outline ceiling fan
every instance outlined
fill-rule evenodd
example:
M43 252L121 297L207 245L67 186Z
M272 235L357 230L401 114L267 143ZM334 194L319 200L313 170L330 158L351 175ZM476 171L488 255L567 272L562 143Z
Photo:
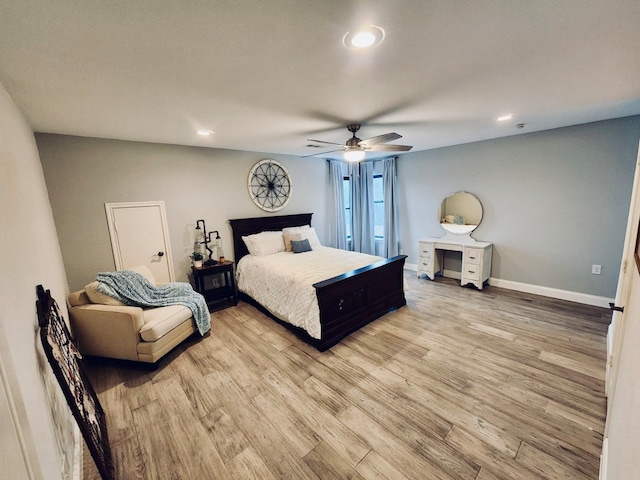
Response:
M341 145L340 149L308 155L302 158L318 155L321 155L342 150L345 160L355 162L363 160L367 151L376 152L386 151L391 152L409 151L413 146L399 145L387 145L386 143L403 137L396 133L389 133L372 137L364 140L356 137L356 132L360 129L361 124L354 123L347 125L347 129L352 133L352 137L348 139L344 146L337 143L312 139L308 139L308 141L317 143L333 145Z

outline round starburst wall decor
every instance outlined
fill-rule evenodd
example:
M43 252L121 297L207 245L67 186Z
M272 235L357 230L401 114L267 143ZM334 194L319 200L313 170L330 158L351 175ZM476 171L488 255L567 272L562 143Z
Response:
M267 212L275 212L280 210L285 207L291 197L292 187L291 179L289 173L281 163L271 159L266 159L257 163L251 170L248 177L248 188L250 196L255 205Z

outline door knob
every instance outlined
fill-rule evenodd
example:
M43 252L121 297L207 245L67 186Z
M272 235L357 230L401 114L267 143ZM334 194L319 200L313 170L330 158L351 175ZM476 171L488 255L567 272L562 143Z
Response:
M164 256L164 252L160 251L157 253L157 256L161 257Z

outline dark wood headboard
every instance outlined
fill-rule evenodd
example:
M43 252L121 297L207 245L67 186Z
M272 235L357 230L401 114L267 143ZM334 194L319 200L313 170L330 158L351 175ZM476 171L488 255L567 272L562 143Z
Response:
M40 334L43 350L62 391L99 472L102 480L115 480L114 467L107 430L106 416L95 391L84 369L81 356L71 335L66 322L55 300L51 297L50 290L46 290L39 284L36 288L38 299L36 303Z
M229 220L233 233L234 259L236 263L244 256L249 253L241 236L245 236L266 231L279 231L286 227L291 227L307 225L311 225L311 221L312 213L305 213L303 214L298 214L278 216L260 217L237 219L233 219Z

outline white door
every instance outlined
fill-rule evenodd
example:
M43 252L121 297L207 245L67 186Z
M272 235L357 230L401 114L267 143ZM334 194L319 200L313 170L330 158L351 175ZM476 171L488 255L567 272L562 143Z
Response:
M637 366L640 362L640 270L640 263L636 264L635 257L638 253L638 237L640 233L640 148L635 174L618 285L614 304L619 310L613 312L612 321L608 331L607 344L608 356L606 381L607 405L607 412L600 472L600 479L637 478L632 472L638 473L640 467L640 460L637 455L637 446L640 439L640 433L637 427L640 421L640 372Z
M162 201L149 202L111 203L105 204L116 270L124 269L139 265L146 265L150 270L158 283L173 282L174 278L173 265L164 205Z
M636 267L634 256L638 231L638 222L640 215L640 146L636 168L625 237L620 271L614 305L616 309L613 312L612 321L609 327L607 338L607 351L606 380L605 387L610 407L615 391L616 382L619 366L619 359L621 352L625 328L628 316L623 307L634 294L631 290L633 274ZM636 285L636 296L640 287Z

